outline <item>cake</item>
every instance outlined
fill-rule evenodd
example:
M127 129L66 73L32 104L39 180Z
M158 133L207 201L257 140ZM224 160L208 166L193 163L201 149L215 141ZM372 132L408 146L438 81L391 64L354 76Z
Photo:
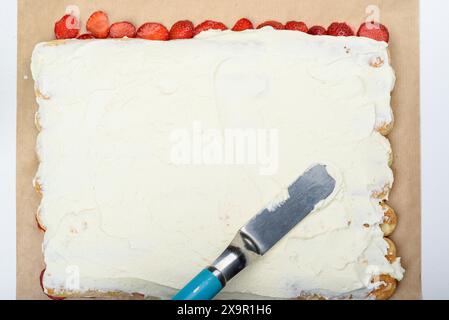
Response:
M396 78L389 61L388 43L362 37L313 36L302 32L275 29L267 26L258 30L246 30L242 32L208 30L189 40L151 41L141 39L63 40L40 43L34 49L31 65L39 108L35 118L40 130L36 147L40 164L33 184L43 197L37 215L39 224L45 231L43 249L46 268L42 281L45 293L54 297L135 297L168 299L199 271L213 261L229 243L238 229L261 209L284 196L288 185L314 163L323 163L331 167L338 186L331 201L317 208L268 253L233 279L218 297L222 299L269 299L324 298L383 299L391 296L404 272L394 244L388 237L397 223L394 211L386 202L393 183L392 151L386 135L392 129L393 117L389 100Z

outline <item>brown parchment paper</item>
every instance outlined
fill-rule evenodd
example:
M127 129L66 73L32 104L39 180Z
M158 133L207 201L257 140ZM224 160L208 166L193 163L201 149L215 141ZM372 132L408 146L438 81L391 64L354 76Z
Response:
M271 18L283 22L290 20L303 20L310 26L319 24L327 27L332 21L346 21L356 29L367 17L366 8L370 5L378 5L381 22L388 26L391 37L390 46L393 66L397 75L397 81L392 100L396 121L395 126L389 137L392 144L395 160L393 166L395 180L389 203L398 213L399 223L393 237L407 272L395 295L395 299L421 299L420 200L419 86L419 0L413 0L223 0L69 0L19 0L18 32L17 167L17 299L47 299L40 288L39 275L44 266L41 248L43 234L36 226L35 216L40 200L31 183L38 165L35 149L37 131L34 125L34 116L37 106L35 100L30 68L30 58L35 43L54 39L53 25L64 13L67 5L78 5L83 26L92 11L101 9L107 12L112 22L127 20L139 25L147 21L163 22L169 28L176 20L189 19L196 24L206 19L221 20L230 27L241 17L249 17L255 24Z

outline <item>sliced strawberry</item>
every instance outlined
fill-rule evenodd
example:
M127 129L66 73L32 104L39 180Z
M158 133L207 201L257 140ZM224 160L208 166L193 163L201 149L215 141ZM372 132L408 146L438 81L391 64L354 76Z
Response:
M362 37L366 37L379 41L384 41L388 43L389 41L389 32L387 28L383 25L379 23L371 22L369 23L363 23L360 27L357 33L358 36Z
M43 269L40 274L39 278L40 282L40 287L41 285L42 290L44 290L43 281L43 277L46 269Z
M211 30L211 29L216 30L226 30L228 29L226 25L220 22L218 22L210 20L207 20L196 26L194 30L194 34L195 36L204 31Z
M270 20L269 20L262 23L257 26L257 29L260 29L264 27L269 26L273 27L273 28L278 30L282 30L284 29L284 25L281 23L276 21Z
M86 34L83 34L77 37L77 39L84 40L91 39L95 39L95 38L92 34L88 33L84 33Z
M165 41L169 39L169 33L165 26L159 23L149 22L148 22L141 25L137 31L137 37L140 38L148 40L156 40Z
M248 19L246 18L240 18L235 24L232 29L232 31L243 31L249 29L254 29L253 23Z
M110 27L109 32L109 36L112 38L123 38L125 37L130 38L134 38L136 34L136 30L135 26L131 23L126 21L121 22L113 23Z
M327 35L327 31L324 27L320 26L314 26L309 29L308 33L312 35Z
M175 23L171 28L169 34L170 35L170 39L189 39L193 37L194 33L194 26L192 22L188 20L183 20Z
M286 23L285 28L286 30L290 30L299 31L307 33L308 32L308 28L307 25L303 22L294 21L290 21Z
M41 272L39 277L41 289L44 290L43 281L43 277L46 269L43 269ZM46 294L50 299L55 300L63 300L66 298L62 297L58 297L52 296L48 294Z
M38 229L44 232L46 232L46 230L42 225L39 220L37 214L35 218L37 225Z
M78 19L74 16L70 15L64 15L60 20L55 23L54 27L54 31L56 39L66 39L75 38L77 37L79 33L80 27Z
M348 24L344 23L333 22L327 29L327 34L333 36L352 36L354 35L354 31L353 30Z
M102 11L97 11L93 13L92 13L87 22L86 29L96 38L107 38L109 34L109 28L110 28L108 15Z

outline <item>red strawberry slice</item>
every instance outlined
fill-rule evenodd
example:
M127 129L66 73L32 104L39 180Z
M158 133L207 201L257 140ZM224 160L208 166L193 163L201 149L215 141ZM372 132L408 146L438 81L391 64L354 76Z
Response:
M287 30L290 30L299 31L307 33L308 32L308 28L306 24L304 22L292 21L288 21L285 26L286 31Z
M333 36L354 36L354 32L351 27L347 24L346 23L342 23L334 22L328 27L327 34Z
M86 29L96 38L107 38L109 34L109 27L110 29L108 15L102 11L97 11L93 13L92 13L87 22Z
M121 22L113 23L110 27L109 32L109 36L112 38L122 38L126 37L130 38L134 38L136 34L136 30L135 26L131 23L126 21Z
M171 28L169 33L170 39L188 39L193 37L194 33L194 26L192 22L188 20L183 20L175 23Z
M43 281L43 277L46 269L43 269L40 274L39 278L40 282L40 287L41 285L42 290L44 290Z
M240 18L235 24L232 29L232 31L242 31L250 29L254 29L253 23L248 19L246 18Z
M46 269L43 269L41 272L39 277L41 289L44 290L43 281L43 277ZM62 297L58 297L52 296L48 294L46 294L50 299L55 300L63 300L66 298Z
M91 34L89 33L84 33L86 34L83 34L77 37L77 39L83 40L94 39L96 38Z
M54 27L54 31L56 39L68 39L75 38L78 36L80 28L79 21L75 16L69 15L64 15L60 20L55 23Z
M46 230L42 225L39 220L38 216L36 215L35 219L37 224L38 229L44 232L46 232Z
M148 40L157 40L164 41L169 40L169 32L166 28L166 27L159 23L152 22L148 22L141 25L137 31L137 37L140 38Z
M194 30L194 34L195 36L204 31L211 30L226 30L228 29L226 25L220 22L218 22L210 20L207 20L196 26Z
M379 23L375 23L373 20L373 22L367 23L366 22L361 25L357 33L358 36L362 37L366 37L379 41L384 41L388 43L389 41L389 32L387 28L383 25Z
M284 29L284 25L281 23L276 21L270 20L269 20L262 23L257 26L257 29L260 29L264 27L269 26L273 27L273 28L278 30L282 30Z
M314 26L309 29L308 33L312 35L327 35L327 31L324 27L320 26Z

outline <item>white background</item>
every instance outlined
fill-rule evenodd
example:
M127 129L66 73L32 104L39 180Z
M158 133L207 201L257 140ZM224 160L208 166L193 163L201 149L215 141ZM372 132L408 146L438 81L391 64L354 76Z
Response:
M423 293L425 299L449 299L449 184L449 66L449 38L447 25L449 10L449 0L421 0L421 115L422 145L422 211L423 279Z
M449 47L449 35L447 25L447 16L449 12L449 0L424 0L421 6L421 101L422 123L422 191L423 209L422 213L423 275L423 293L425 299L449 299L449 171ZM0 13L1 44L0 51L0 230L0 299L15 299L15 146L16 92L16 0L2 1ZM418 35L404 34L403 37L413 37Z
M15 187L15 155L16 89L16 23L16 0L1 1L0 18L0 29L2 32L2 39L0 47L0 230L0 298L15 299Z

